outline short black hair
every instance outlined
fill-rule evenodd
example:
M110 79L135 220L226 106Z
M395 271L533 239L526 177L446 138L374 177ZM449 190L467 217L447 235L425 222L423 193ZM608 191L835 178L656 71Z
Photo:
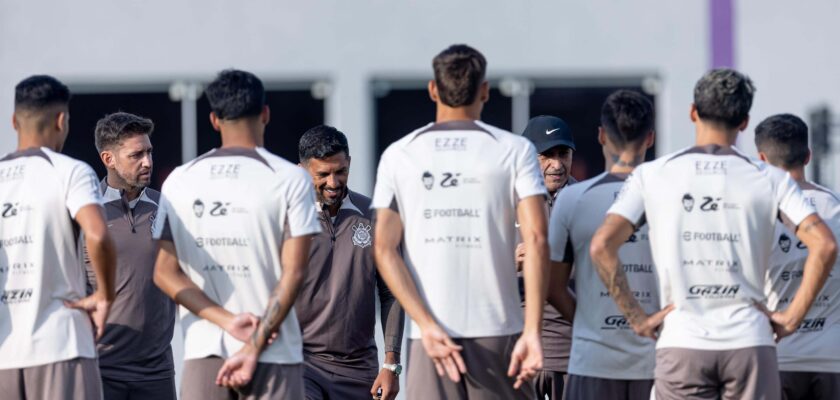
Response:
M729 129L735 129L748 118L756 88L748 76L732 69L715 69L708 72L696 83L694 91L694 103L698 115L702 120L720 124Z
M154 123L150 119L124 112L116 112L105 116L97 122L95 129L95 148L100 152L120 144L125 139L137 135L147 135L151 136L154 128Z
M15 96L14 105L16 110L40 111L52 106L59 105L68 106L71 97L71 93L67 86L52 76L44 75L35 75L27 78L18 83L15 88Z
M219 119L232 120L260 115L265 104L265 91L261 80L249 72L232 69L228 69L220 72L214 80L208 86L205 91L211 110Z
M787 169L797 167L804 166L809 155L808 128L803 120L793 114L777 114L764 120L755 128L755 144L758 150L766 155L771 164Z
M610 94L602 105L600 118L602 127L613 142L622 149L626 144L636 142L654 129L655 118L653 105L650 100L639 92L628 90L619 90Z
M486 69L486 58L477 50L464 44L455 44L440 52L433 60L434 77L440 101L450 107L460 107L472 104L478 95L479 88L485 79Z
M299 158L301 162L306 162L312 158L321 159L335 155L342 152L349 157L349 147L347 139L345 135L337 129L331 126L323 125L318 125L306 131L299 141Z

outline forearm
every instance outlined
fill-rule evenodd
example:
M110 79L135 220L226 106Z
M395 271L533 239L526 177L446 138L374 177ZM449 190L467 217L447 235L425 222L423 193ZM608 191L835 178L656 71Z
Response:
M397 359L400 351L404 328L404 314L400 305L393 296L383 281L379 280L378 284L380 285L379 295L380 303L380 317L384 342L384 350L386 354L394 352L397 353Z
M544 238L536 237L526 240L526 250L523 271L525 286L525 321L524 332L540 332L542 328L543 309L546 298L548 277L547 261L549 257L549 252L547 242Z
M803 275L801 283L786 311L787 315L792 318L791 325L798 326L805 317L822 288L825 282L828 278L835 260L835 255L824 251L811 251L807 258L803 270Z
M599 256L593 258L599 276L607 288L609 293L616 303L619 309L624 315L629 323L634 326L640 325L647 317L646 313L634 296L629 286L626 274L621 266L621 262L617 253L617 248L613 249L609 249L599 252Z
M379 249L376 249L376 257L377 269L379 274L399 303L403 311L407 314L422 327L435 323L434 319L429 311L426 307L407 268L399 254L395 248Z
M266 311L261 320L259 325L252 336L251 344L259 351L263 351L268 344L268 341L272 334L277 331L291 309L296 298L304 277L304 268L295 268L284 272L281 278L269 299Z
M553 262L551 267L547 299L549 303L559 312L563 318L572 323L576 309L576 300L568 286L571 273L571 264L564 262Z
M168 296L173 299L176 303L185 307L192 313L217 325L224 328L226 323L232 318L232 314L216 303L205 294L177 265L173 266L167 266L159 265L155 270L154 281L157 286Z
M95 275L96 285L96 291L104 295L106 299L113 300L115 296L115 282L116 250L114 244L106 232L100 236L86 235L84 239L87 247L92 269Z

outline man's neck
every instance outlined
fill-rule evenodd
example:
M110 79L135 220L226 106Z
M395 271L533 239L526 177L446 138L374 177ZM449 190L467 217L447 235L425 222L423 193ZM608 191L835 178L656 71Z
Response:
M605 170L615 174L629 174L639 165L644 162L645 152L640 152L637 150L627 150L617 154L608 154L605 161Z
M800 185L807 182L804 166L793 168L787 170L793 180L794 179Z
M717 124L711 124L700 121L695 122L696 140L696 146L717 145L723 147L732 147L736 142L738 133L738 129L726 129Z
M453 121L469 121L480 120L481 114L481 108L480 104L476 105L477 104L461 107L450 107L438 102L436 116L436 123L443 123Z
M109 170L106 180L108 186L118 190L122 193L129 202L134 200L139 197L142 192L143 188L141 187L133 187L129 185L121 178L114 173Z
M233 121L226 121L220 126L222 143L221 148L237 147L248 148L263 147L263 134L264 126L257 120L249 118Z
M51 136L47 134L34 132L19 132L18 139L17 151L20 151L32 148L46 147L54 151L58 152L61 146L57 142L57 140L53 140Z

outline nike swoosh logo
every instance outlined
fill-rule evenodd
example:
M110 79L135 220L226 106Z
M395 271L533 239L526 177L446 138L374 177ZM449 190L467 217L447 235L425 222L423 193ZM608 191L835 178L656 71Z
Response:
M549 135L554 132L560 129L561 128L555 128L557 129L550 130L546 130L546 135Z

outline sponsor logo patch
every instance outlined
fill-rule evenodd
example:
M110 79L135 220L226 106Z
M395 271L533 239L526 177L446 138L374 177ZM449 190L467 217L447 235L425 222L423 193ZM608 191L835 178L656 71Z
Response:
M19 304L28 302L32 299L34 291L32 288L27 288L25 289L13 289L5 290L0 293L0 302L7 304Z
M690 287L687 299L730 299L736 296L740 289L740 285L704 284L706 285L695 285Z

